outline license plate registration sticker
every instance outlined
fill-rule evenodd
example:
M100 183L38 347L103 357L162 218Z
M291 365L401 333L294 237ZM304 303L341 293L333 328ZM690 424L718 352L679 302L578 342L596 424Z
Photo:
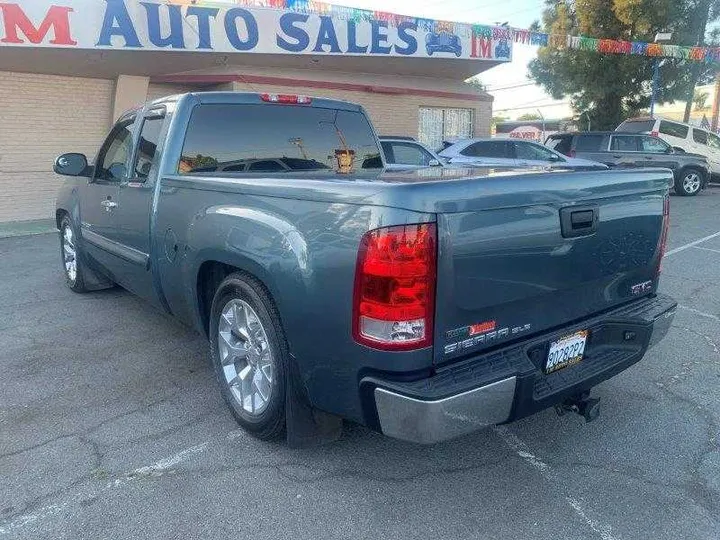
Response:
M584 330L558 340L551 343L545 367L545 373L551 373L576 364L582 361L588 336L588 331Z

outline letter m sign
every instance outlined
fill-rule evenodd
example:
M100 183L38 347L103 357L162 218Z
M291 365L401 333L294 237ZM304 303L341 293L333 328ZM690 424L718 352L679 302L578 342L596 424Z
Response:
M74 11L71 7L51 6L44 18L37 27L18 4L4 3L0 2L0 13L3 19L5 36L0 41L1 43L22 44L26 42L19 35L20 31L30 43L39 44L45 40L52 27L55 36L49 43L55 45L78 45L71 37L69 18L69 13Z

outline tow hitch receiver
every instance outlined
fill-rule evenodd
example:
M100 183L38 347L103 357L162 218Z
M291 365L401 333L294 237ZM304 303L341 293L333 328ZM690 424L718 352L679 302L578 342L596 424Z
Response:
M561 417L567 412L572 412L580 415L584 417L586 424L598 418L600 411L600 399L591 399L589 391L574 396L555 406L556 413Z

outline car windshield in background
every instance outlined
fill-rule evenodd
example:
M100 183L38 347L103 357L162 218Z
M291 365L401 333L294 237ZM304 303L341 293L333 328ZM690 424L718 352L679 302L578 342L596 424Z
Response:
M650 133L653 129L655 122L654 120L629 120L622 123L616 130L617 131L629 132L634 133Z
M321 108L278 105L243 104L205 104L197 107L193 112L189 125L178 170L182 174L223 172L228 173L279 173L303 171L332 171L347 174L359 169L378 169L383 167L379 149L371 127L365 117L359 112Z

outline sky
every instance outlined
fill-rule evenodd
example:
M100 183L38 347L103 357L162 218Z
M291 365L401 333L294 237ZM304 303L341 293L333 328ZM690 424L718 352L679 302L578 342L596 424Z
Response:
M511 27L527 28L535 21L541 19L544 0L362 0L343 0L336 3L352 7L384 11L413 16L460 22L487 24L501 24L507 22ZM540 87L532 83L527 74L527 64L536 57L538 48L530 45L513 44L513 62L493 68L479 76L495 99L492 113L497 116L504 116L514 119L525 113L537 113L538 108L546 119L559 119L573 115L567 101L555 101Z

